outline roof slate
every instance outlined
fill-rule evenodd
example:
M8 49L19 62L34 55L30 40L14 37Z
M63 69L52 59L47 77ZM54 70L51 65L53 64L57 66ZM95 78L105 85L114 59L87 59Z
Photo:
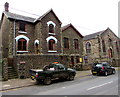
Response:
M38 18L38 20L42 20L48 13L52 12L59 22L62 23L54 12L53 9L51 9Z
M71 24L66 25L62 27L62 32L70 27L71 27L83 38L82 34L70 23Z
M37 19L29 17L21 15L15 14L10 12L6 12L5 10L4 14L8 17L7 18L13 19L20 20L28 22L35 23L33 22Z
M88 35L84 36L83 40L88 40L96 38L96 37L106 31L104 30L102 31L101 31Z

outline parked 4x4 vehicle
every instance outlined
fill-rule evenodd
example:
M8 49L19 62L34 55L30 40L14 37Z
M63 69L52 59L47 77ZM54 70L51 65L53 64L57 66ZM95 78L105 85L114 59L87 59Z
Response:
M96 63L93 65L91 71L93 76L94 75L100 75L101 74L107 76L109 74L115 74L115 68L108 64L107 62L102 62L104 63Z
M68 68L64 66L64 65L57 62L50 64L43 67L45 68L41 69L30 69L29 72L31 76L31 79L34 79L32 80L36 79L36 81L40 82L44 82L42 83L49 85L47 84L51 84L52 80L59 79L57 78L61 79L60 78L68 80L74 80L75 74L76 76L76 71L73 69Z

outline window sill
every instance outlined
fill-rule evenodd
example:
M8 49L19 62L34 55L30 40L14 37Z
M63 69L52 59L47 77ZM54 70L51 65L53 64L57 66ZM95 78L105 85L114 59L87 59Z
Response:
M22 53L27 53L29 51L16 51Z
M48 52L52 52L50 53L54 52L54 53L58 51L48 51Z
M54 33L47 33L50 35L57 35Z
M27 34L27 32L23 31L18 31L18 33Z

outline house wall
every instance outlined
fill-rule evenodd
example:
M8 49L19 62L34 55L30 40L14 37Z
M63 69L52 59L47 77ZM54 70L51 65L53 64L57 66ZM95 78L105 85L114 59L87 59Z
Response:
M10 21L6 18L8 17L4 16L2 22L1 27L0 34L2 37L1 36L2 42L1 46L2 54L3 59L4 58L8 57L9 45L9 38L10 30L9 32L10 26Z
M51 11L50 13L45 16L41 21L41 41L40 39L41 43L41 50L42 48L41 53L46 54L48 54L48 45L46 39L47 38L50 36L53 36L58 40L56 50L58 51L56 52L60 54L61 52L61 25L57 19L53 14ZM55 35L51 35L47 33L49 33L48 25L47 27L47 22L48 22L51 21L55 23L56 24L55 29Z
M80 63L80 58L83 58L83 41L82 37L77 33L79 32L77 32L71 27L68 28L62 32L62 46L63 54L68 56L69 58L69 67L73 68L77 70L81 70L84 68L82 67L83 63L81 61ZM68 38L69 40L69 50L68 48L64 48L64 37ZM79 49L75 49L74 43L74 39L78 39L79 45ZM79 60L79 62L76 61Z
M68 55L75 54L80 54L82 57L83 47L83 40L82 39L78 34L73 28L69 27L69 28L63 31L62 34L62 40L65 38L63 37L69 38L69 49L64 48L64 46L63 47L63 53L66 54L70 54ZM78 39L79 43L79 49L75 49L74 44L74 39ZM64 43L63 41L62 43L63 46L64 44Z

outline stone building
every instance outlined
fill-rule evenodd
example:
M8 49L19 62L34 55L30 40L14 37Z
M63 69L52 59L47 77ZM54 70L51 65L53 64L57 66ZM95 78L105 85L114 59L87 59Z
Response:
M29 77L29 69L34 68L41 68L44 66L56 61L62 63L67 66L70 64L69 55L72 56L74 55L76 58L82 56L82 46L82 36L72 25L68 25L70 26L61 30L61 28L62 22L61 22L52 9L47 12L37 19L26 16L24 16L17 14L9 12L9 5L7 2L5 5L5 10L2 14L2 16L0 24L0 36L2 40L1 46L2 60L3 77L5 81L6 80L12 78L13 78L14 75L18 75L19 78L24 78ZM76 46L70 50L74 51L69 54L67 53L65 49L65 52L63 47L62 49L62 33L64 37L67 33L73 35L75 35L75 38L70 42L74 41ZM71 33L70 29L74 32ZM66 32L70 31L70 33ZM71 48L72 44L70 47Z
M85 36L83 40L84 40L83 45L84 43L84 63L87 64L91 64L95 62L103 62L107 61L108 62L112 65L119 65L120 63L120 39L114 34L110 28L106 28L108 29L99 32L88 35Z
M80 63L80 58L84 57L82 56L83 52L83 37L80 33L72 24L69 24L63 27L62 28L62 42L63 54L69 56L70 63L71 67L72 67Z

